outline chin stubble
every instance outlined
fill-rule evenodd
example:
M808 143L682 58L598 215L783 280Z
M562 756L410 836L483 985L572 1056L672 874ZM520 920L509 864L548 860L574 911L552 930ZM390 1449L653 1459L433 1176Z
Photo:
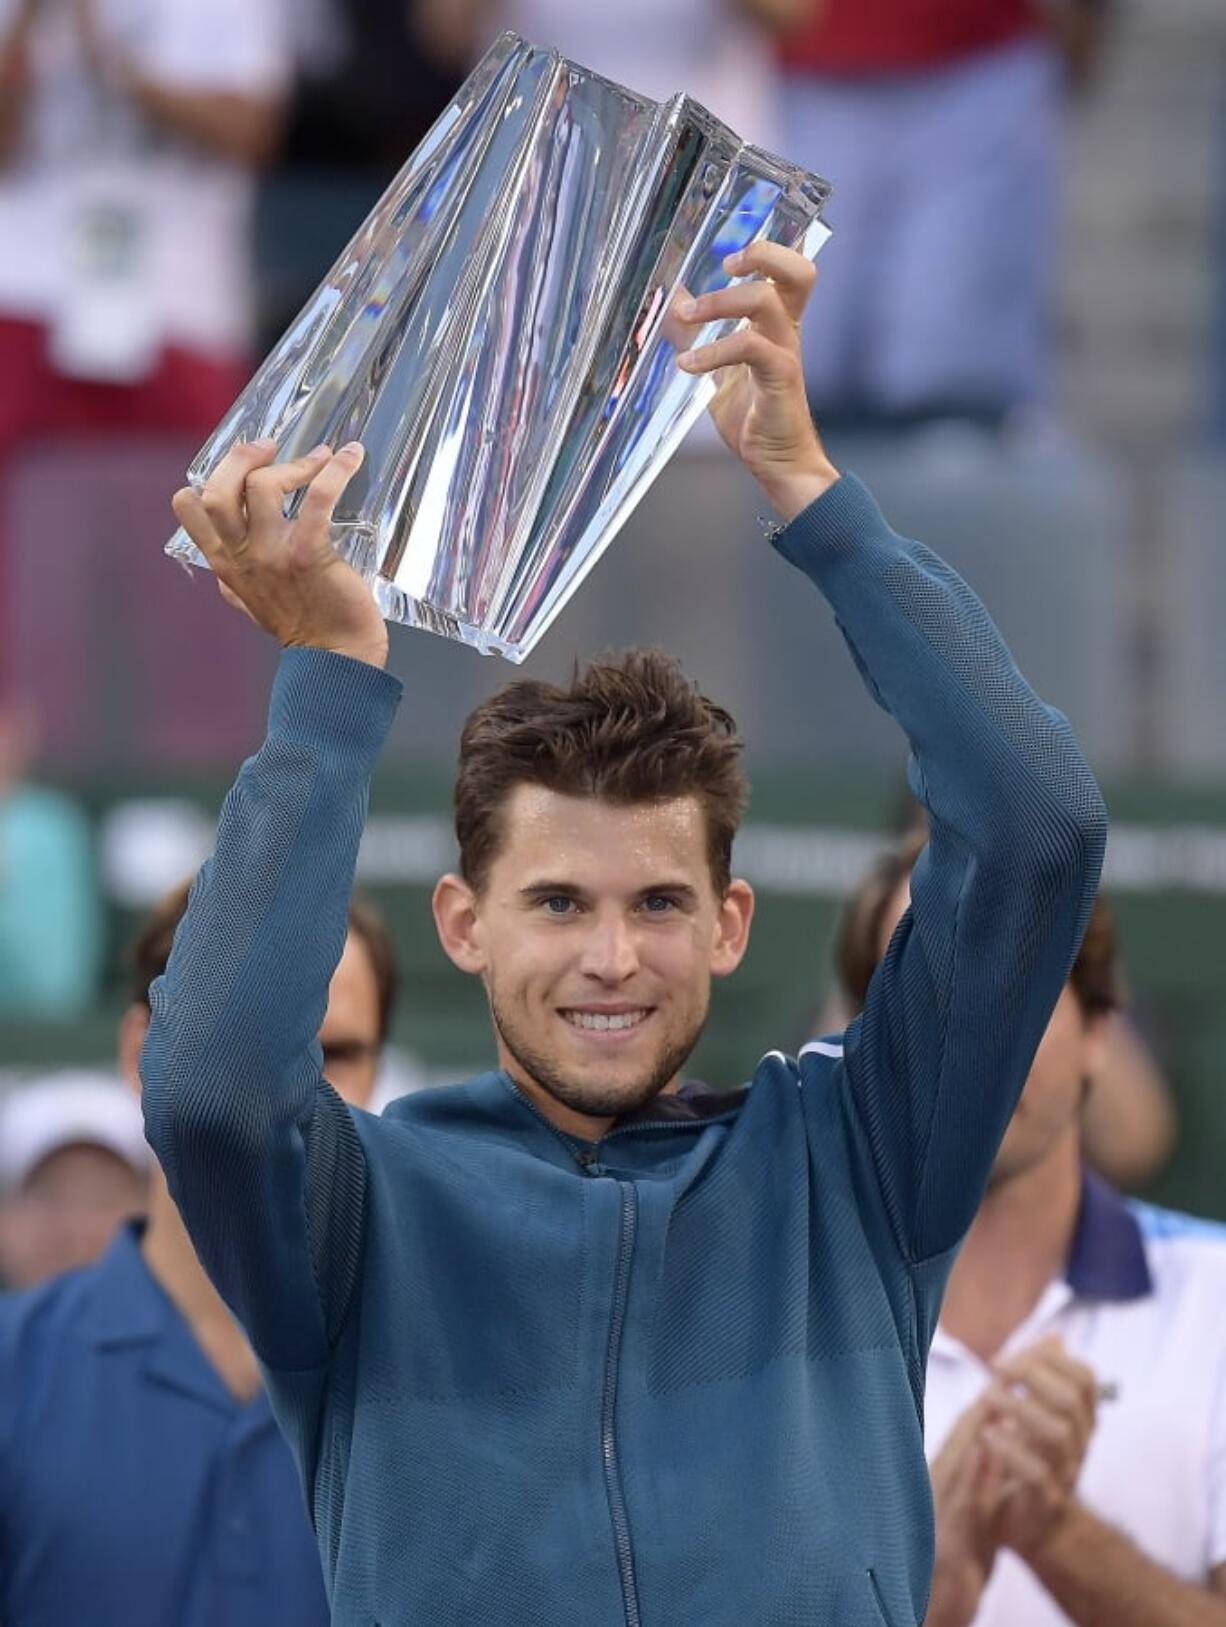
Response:
M599 1085L579 1086L567 1079L548 1057L536 1050L520 1036L490 993L491 1016L502 1043L526 1075L547 1094L572 1110L594 1117L618 1117L633 1111L650 1101L675 1077L690 1057L705 1027L706 1015L704 1011L689 1033L659 1056L647 1076L637 1083L602 1090Z

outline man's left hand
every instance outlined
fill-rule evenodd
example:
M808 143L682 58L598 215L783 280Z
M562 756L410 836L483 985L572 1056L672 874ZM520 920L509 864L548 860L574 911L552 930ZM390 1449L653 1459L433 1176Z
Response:
M743 320L747 325L719 340L681 354L677 364L690 374L718 374L719 389L711 405L711 414L724 440L753 473L785 520L793 518L839 479L818 437L806 399L799 324L816 282L814 263L795 251L761 240L725 260L725 269L742 281L695 299L681 298L674 304L670 317L692 329L715 321Z

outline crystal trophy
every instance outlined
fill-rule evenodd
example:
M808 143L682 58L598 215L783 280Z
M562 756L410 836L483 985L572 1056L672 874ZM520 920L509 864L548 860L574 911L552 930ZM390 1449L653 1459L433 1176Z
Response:
M657 104L507 32L496 41L404 167L191 466L187 478L198 490L235 442L271 436L285 461L317 446L361 440L367 455L334 515L333 543L368 579L384 617L520 661L530 652L619 530L714 393L716 382L677 369L677 349L718 338L736 322L679 331L667 318L673 299L727 286L724 257L761 237L815 255L830 233L821 218L829 184L746 143L684 95ZM166 546L171 555L200 566L204 560L182 530Z

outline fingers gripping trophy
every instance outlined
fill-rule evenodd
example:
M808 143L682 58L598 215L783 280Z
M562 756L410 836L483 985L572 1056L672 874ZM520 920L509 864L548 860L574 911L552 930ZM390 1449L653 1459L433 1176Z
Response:
M813 291L824 185L752 151L685 99L661 108L509 38L495 47L198 461L174 505L183 530L171 551L211 567L224 594L283 645L264 747L242 767L159 983L141 1063L146 1130L201 1259L253 1343L302 1478L338 1627L415 1622L697 1627L802 1621L814 1627L918 1627L932 1577L932 1500L921 1429L924 1366L944 1287L1086 925L1106 842L1103 801L1064 719L1034 696L974 593L928 549L893 532L864 486L832 467L805 404L798 330ZM728 447L753 473L784 522L771 543L814 587L814 639L836 619L870 692L907 736L930 831L904 913L853 1025L789 1052L756 1038L742 1089L716 1094L685 1077L717 980L735 973L749 946L754 892L733 870L733 840L748 794L735 722L657 651L591 662L565 686L513 682L477 707L462 730L455 795L457 867L437 881L431 907L443 952L486 993L493 1041L488 1072L393 1102L378 1119L347 1106L327 1081L315 1035L345 937L370 778L402 694L386 663L389 618L520 660L567 600L695 417L708 405Z

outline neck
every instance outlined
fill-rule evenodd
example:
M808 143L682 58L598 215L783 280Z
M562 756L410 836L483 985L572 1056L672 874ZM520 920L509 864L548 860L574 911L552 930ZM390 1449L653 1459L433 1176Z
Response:
M503 1070L519 1090L554 1128L576 1139L593 1142L599 1141L616 1122L614 1117L589 1115L559 1100L516 1064L513 1058L503 1057L500 1062Z
M1032 1311L1049 1283L1063 1276L1074 1237L1082 1193L1079 1133L1071 1128L1042 1160L1015 1175L999 1178L989 1188L953 1267L941 1313L942 1328L986 1361L992 1359Z
M244 1334L205 1273L160 1171L154 1171L151 1184L148 1220L142 1241L142 1253L149 1270L188 1324L200 1348L232 1394L240 1401L251 1401L262 1387L258 1366Z

